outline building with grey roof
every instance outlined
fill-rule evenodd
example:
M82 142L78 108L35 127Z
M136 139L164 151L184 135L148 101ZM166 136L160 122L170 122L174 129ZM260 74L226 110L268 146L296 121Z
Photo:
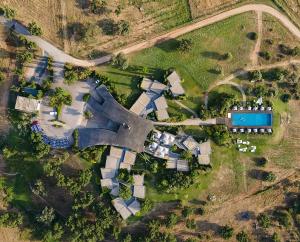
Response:
M135 199L133 202L128 205L128 208L133 215L134 215L140 211L141 210L141 206L139 201Z
M117 198L113 200L112 199L112 203L115 208L117 211L121 216L125 221L129 216L131 216L132 213L131 212L128 208L126 204L122 198Z
M95 89L87 103L87 107L93 114L93 118L87 121L86 128L79 128L79 140L78 138L79 148L81 149L97 145L111 145L119 147L124 147L139 152L144 152L144 143L148 134L153 128L152 122L141 117L126 109L116 101L108 91L105 86L101 85Z
M147 94L143 92L136 101L130 109L130 111L131 111L136 114L139 115L143 114L143 113L146 109L147 105L151 102L151 100Z
M167 78L168 81L170 86L169 89L174 97L175 97L186 94L181 84L181 79L177 73L176 71L173 71Z

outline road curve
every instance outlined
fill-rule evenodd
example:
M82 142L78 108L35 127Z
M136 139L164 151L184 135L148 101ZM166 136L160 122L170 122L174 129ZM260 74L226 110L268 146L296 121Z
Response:
M243 6L230 10L224 12L208 18L174 30L156 37L149 40L138 43L133 45L114 52L114 54L121 52L127 54L148 48L158 43L166 41L170 39L176 38L187 33L212 24L223 20L236 15L247 12L251 11L255 11L267 13L275 17L291 32L298 38L300 39L300 30L292 23L290 19L283 14L277 10L269 6L262 4L248 4ZM55 61L63 63L68 62L72 64L86 67L98 65L108 62L111 58L111 55L107 55L93 60L83 60L75 58L67 54L50 43L37 36L31 36L28 32L24 31L24 26L20 33L26 35L28 39L35 42L39 47L53 57ZM3 21L3 17L0 21L1 22L9 26L16 23L16 28L17 32L21 28L17 22L7 20Z

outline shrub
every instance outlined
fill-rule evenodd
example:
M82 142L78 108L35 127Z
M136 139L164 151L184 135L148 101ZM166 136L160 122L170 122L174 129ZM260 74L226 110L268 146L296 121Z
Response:
M118 22L118 33L121 35L128 35L130 31L130 26L128 21L122 20Z
M97 14L103 14L106 10L107 4L107 0L92 0L90 4L90 8L92 13Z
M219 232L221 237L227 240L231 238L233 235L233 230L234 232L233 228L227 225L223 226L222 226L220 230L220 232Z
M193 208L189 207L184 207L182 211L182 216L186 218L193 214L194 212Z
M214 68L214 72L219 75L224 75L224 68L222 66L218 65Z
M196 229L196 223L194 219L187 219L186 223L186 227L189 229Z
M274 232L271 238L271 242L281 242L281 240L278 234L279 233Z
M144 214L148 213L153 207L153 205L152 201L147 198L142 202L141 211L141 213Z
M271 53L267 51L261 51L260 53L259 51L259 56L265 59L266 60L270 60L271 58Z
M88 110L84 112L84 117L87 119L91 119L93 116L92 112Z
M166 221L166 225L168 228L172 228L175 224L176 225L179 220L179 217L175 214L171 214L167 217Z
M250 242L250 239L248 235L245 231L240 231L242 232L239 232L236 236L237 241L240 242Z
M230 60L234 57L233 56L231 52L228 52L224 54L223 59L226 60Z
M267 214L261 213L263 214L260 214L257 218L259 226L261 226L263 228L269 228L271 224L271 220L269 216Z
M90 93L85 93L83 96L83 100L84 102L88 102L89 98L91 97Z
M184 52L189 52L192 48L193 44L191 39L181 39L179 42L178 49L179 51Z
M4 81L5 77L4 73L0 71L0 83Z
M28 28L29 32L33 35L40 36L42 35L42 31L41 27L38 26L36 22L32 21L34 22L31 22L28 24Z
M292 222L292 217L290 213L288 211L284 210L278 210L274 212L274 215L277 221L282 225L287 228L289 228L291 226Z

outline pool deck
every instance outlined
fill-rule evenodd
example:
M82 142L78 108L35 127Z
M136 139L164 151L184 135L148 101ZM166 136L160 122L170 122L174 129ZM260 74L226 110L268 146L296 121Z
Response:
M272 128L272 124L271 126L233 126L232 123L232 119L230 118L225 118L225 122L226 126L230 129L234 128L239 129L249 129L247 128L254 129L270 129ZM231 110L230 114L235 113L259 113L272 114L272 118L273 116L273 111L269 111L267 110L263 111L257 110Z

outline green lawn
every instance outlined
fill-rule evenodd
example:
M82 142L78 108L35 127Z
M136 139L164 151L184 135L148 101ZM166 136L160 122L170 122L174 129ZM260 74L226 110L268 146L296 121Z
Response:
M248 32L255 31L254 16L252 13L241 14L210 26L205 27L187 34L177 39L170 40L166 42L133 54L129 56L130 67L125 71L118 70L109 66L105 66L97 67L98 70L111 78L119 92L129 96L129 104L132 100L137 97L140 92L137 87L138 80L134 77L144 75L144 67L147 67L147 75L158 80L162 80L164 71L171 67L175 68L183 79L183 85L186 91L188 98L184 103L195 110L202 100L200 98L212 82L222 78L222 75L215 74L214 69L218 64L224 68L224 76L239 68L243 68L249 61L250 52L253 48L255 42L250 40L246 36ZM187 38L192 39L193 43L192 50L184 54L176 50L178 40L183 38ZM222 55L230 51L234 57L230 60L222 60Z

